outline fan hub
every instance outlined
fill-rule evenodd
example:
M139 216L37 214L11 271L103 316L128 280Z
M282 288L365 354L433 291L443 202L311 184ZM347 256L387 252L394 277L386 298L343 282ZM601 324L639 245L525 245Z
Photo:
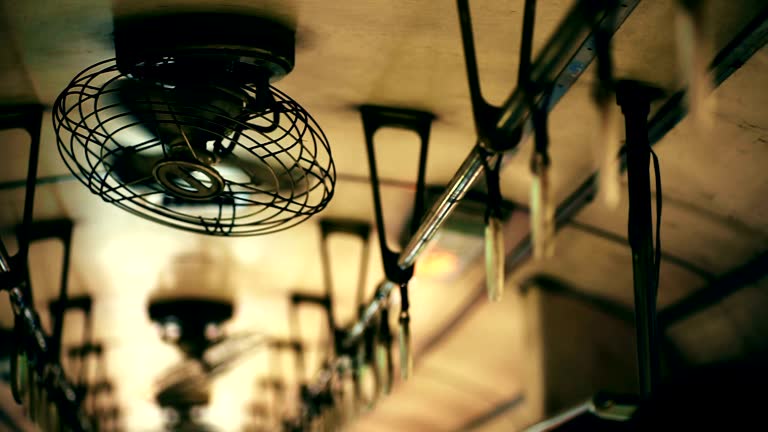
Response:
M221 175L214 169L201 163L177 160L165 160L156 164L153 170L154 177L167 192L179 198L190 200L210 200L220 195L224 189L225 182Z

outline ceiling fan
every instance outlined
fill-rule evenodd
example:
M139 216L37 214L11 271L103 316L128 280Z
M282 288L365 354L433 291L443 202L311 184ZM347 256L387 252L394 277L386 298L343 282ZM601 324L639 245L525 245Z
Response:
M194 232L222 236L236 236L272 233L298 224L326 207L333 194L336 173L328 141L316 121L300 104L270 85L289 73L294 67L295 31L289 26L262 17L236 14L187 12L171 15L132 16L114 19L115 58L97 63L78 74L55 101L53 120L60 154L68 168L86 186L105 201L152 221Z
M159 326L163 340L178 347L185 356L180 362L164 371L155 381L155 400L159 406L172 411L171 421L174 430L186 430L179 425L193 420L196 409L208 405L210 397L210 384L214 379L235 366L241 360L267 344L267 338L261 333L243 331L226 335L221 326L233 316L234 307L230 301L199 298L174 298L172 299L152 301L148 306L150 318Z
M199 252L185 253L175 257L166 273L162 274L148 305L148 316L157 326L162 340L176 347L183 355L181 361L165 370L156 378L153 386L155 402L169 414L168 421L169 428L174 431L188 430L181 426L197 423L196 412L209 404L212 381L235 366L247 356L268 345L269 339L260 332L252 331L227 332L224 325L234 316L235 306L229 287L229 271L225 255L212 254L213 247L206 243Z

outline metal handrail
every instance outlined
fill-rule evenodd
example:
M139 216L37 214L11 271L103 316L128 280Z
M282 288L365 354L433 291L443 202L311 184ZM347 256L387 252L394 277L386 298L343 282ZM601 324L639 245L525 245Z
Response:
M592 29L594 20L600 20L613 5L618 7L614 17L615 31L634 9L640 0L624 1L618 6L613 2L597 2L590 0L581 0L572 8L531 66L531 81L554 83L547 109L552 109L586 68L594 57ZM418 228L398 257L398 266L403 269L409 268L430 243L464 196L473 186L484 170L483 158L488 154L482 143L478 143L468 155L442 194L427 212ZM516 87L501 108L501 114L495 128L522 142L532 133L531 106L526 100L524 88ZM393 287L386 281L382 281L374 297L365 309L366 313L350 327L344 342L345 346L351 346L360 338L367 324L382 306L383 300ZM494 163L497 155L489 156L489 164ZM513 145L508 155L518 146ZM522 131L517 136L513 131Z

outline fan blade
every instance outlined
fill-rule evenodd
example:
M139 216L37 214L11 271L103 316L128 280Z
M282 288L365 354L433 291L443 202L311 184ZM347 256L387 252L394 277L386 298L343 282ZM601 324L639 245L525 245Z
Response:
M158 156L146 155L129 147L125 150L118 152L111 158L107 160L111 167L111 175L124 184L128 184L134 187L151 187L155 182L153 175L154 166L163 159L162 155Z
M133 149L145 156L162 156L164 153L161 141L156 133L150 129L150 125L135 111L135 107L125 103L128 93L138 93L136 83L130 79L121 79L109 83L104 89L97 102L96 110L99 116L100 125L108 138L103 144L108 149L118 154L123 149Z
M162 406L188 406L203 405L207 404L209 397L209 377L202 366L198 361L191 359L187 359L168 369L156 380L155 387L155 399Z
M242 359L249 354L253 354L255 350L265 345L267 341L266 336L260 333L244 332L240 332L223 338L208 348L203 356L203 361L207 368L209 377L215 376L231 368L237 361Z
M166 370L155 380L156 397L159 401L161 396L166 400L177 398L199 397L201 390L208 387L210 380L233 367L238 360L242 360L246 355L251 354L266 343L266 338L262 333L243 332L224 337L214 343L207 349L201 360L187 358Z
M234 183L248 184L266 193L277 195L290 194L294 196L299 196L307 193L315 188L323 176L311 171L304 170L293 161L286 162L275 158L270 158L270 164L254 155L238 156L233 152L222 157L215 167L223 177Z
M96 108L105 137L103 145L108 152L104 160L110 175L123 184L129 184L134 187L150 187L154 182L152 171L156 163L164 157L164 152L162 144L159 139L143 122L140 118L134 115L129 107L124 105L122 95L133 90L132 80L122 78L107 85L97 103Z
M323 176L316 172L303 170L291 157L270 157L268 162L231 142L232 150L219 152L228 139L237 141L240 125L237 119L245 115L246 106L255 102L242 90L213 86L195 88L188 86L170 89L132 79L121 79L110 84L103 101L111 107L110 117L115 117L113 129L122 128L113 139L120 147L141 148L133 152L117 151L112 162L114 174L122 183L139 183L146 186L155 181L151 178L153 167L164 157L163 148L178 146L190 149L193 156L203 163L213 163L222 176L234 185L240 184L253 187L271 195L284 195L301 196L315 188ZM234 191L240 193L254 193L251 189ZM146 145L156 139L157 145ZM130 129L136 136L127 136ZM149 178L146 183L140 181L145 178Z
M206 376L203 366L196 360L187 358L165 370L160 377L155 380L155 387L159 389L163 389L177 386L183 383L190 382L202 379L204 380Z

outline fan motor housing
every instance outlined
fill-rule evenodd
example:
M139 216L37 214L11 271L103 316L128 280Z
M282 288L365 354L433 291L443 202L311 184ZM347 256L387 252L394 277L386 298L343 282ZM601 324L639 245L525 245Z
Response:
M200 356L211 342L206 335L206 327L212 324L217 326L233 318L234 306L232 301L194 298L172 298L152 301L148 306L150 319L161 326L171 323L178 326L180 335L177 340L172 341L188 354L194 357Z
M264 17L226 13L189 12L172 15L138 15L116 18L114 24L114 41L118 68L122 73L142 79L147 79L172 85L179 79L199 79L218 81L223 80L245 84L253 83L257 79L266 78L274 82L288 74L294 68L295 48L295 30L286 25Z

